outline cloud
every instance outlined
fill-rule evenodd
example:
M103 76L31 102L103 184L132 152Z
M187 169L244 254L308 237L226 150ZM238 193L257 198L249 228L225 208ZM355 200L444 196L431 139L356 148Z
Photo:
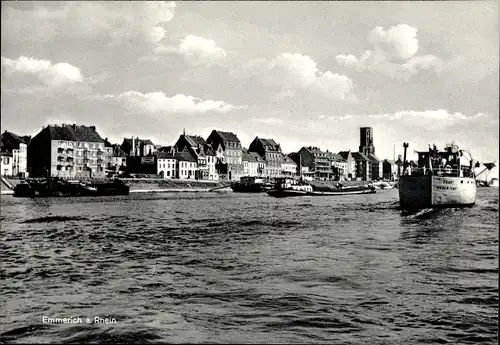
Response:
M116 95L95 95L90 97L97 100L113 100L135 110L144 111L151 113L163 112L182 113L190 114L195 113L203 113L210 112L225 113L234 110L245 109L245 106L236 106L222 101L202 100L196 97L179 94L172 97L168 97L162 92L143 93L136 91L129 91Z
M282 53L271 61L269 65L262 65L266 68L262 72L268 84L281 86L287 92L281 91L280 96L293 94L290 90L297 89L308 90L327 97L331 97L339 99L347 99L354 87L354 83L349 77L328 71L324 72L319 71L314 60L308 56L297 53Z
M379 26L373 29L368 36L368 41L374 45L378 49L382 50L384 54L389 60L393 58L401 59L405 60L413 56L419 50L418 40L416 37L417 33L417 29L406 24L400 24L398 25L389 27L386 31L384 28Z
M141 1L121 2L118 11L115 2L76 2L42 3L33 2L25 4L22 9L7 5L2 7L2 27L4 32L2 38L17 38L30 39L34 41L47 41L56 36L93 38L97 40L104 37L108 41L122 41L136 38L141 40L155 43L160 41L166 34L163 25L174 17L176 2L154 1ZM33 25L25 25L29 22Z
M178 54L184 57L187 62L192 65L208 65L208 66L220 64L225 60L226 54L225 50L217 46L216 41L196 36L190 34L183 38L177 46L169 46L159 45L154 49L154 53L157 55L172 53Z
M354 69L360 72L366 71L384 74L394 79L407 79L421 71L428 70L443 71L445 65L444 61L433 55L429 55L414 56L418 52L419 46L417 36L417 29L405 24L401 24L396 26L392 26L385 30L381 27L374 28L368 35L368 41L373 45L373 49L365 51L359 58L351 54L340 54L336 56L336 60L339 65Z
M435 128L440 128L455 125L458 123L471 122L486 116L484 113L477 113L471 116L467 116L459 112L451 113L445 109L438 109L436 110L427 110L423 111L409 110L398 111L393 113L363 114L347 114L340 116L331 116L329 119L336 122L346 120L363 123L361 122L397 122L402 123L406 126L417 127L421 126Z
M84 81L84 78L79 68L67 63L59 63L53 64L48 60L38 60L33 58L21 56L17 60L1 57L1 64L3 69L9 74L28 74L36 77L46 85L49 86L61 86L69 84L80 83Z
M284 122L283 120L275 117L268 117L270 118L254 119L253 120L254 122L266 124L270 125L281 124Z

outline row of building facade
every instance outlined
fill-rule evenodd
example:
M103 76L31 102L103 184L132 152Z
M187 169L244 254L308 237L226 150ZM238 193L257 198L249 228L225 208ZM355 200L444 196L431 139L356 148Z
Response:
M395 179L398 173L398 161L380 160L375 154L373 143L373 129L369 127L360 127L360 144L358 152L342 151L336 153L311 146L303 147L297 152L287 154L283 153L280 145L274 139L257 137L245 148L235 133L215 130L205 139L197 135L188 135L184 132L172 146L155 145L151 140L137 137L125 138L121 144L112 144L98 134L95 126L80 126L75 124L47 125L34 137L21 136L5 131L1 136L1 172L2 176L81 178L103 178L118 174L136 174L155 175L166 179L237 180L244 176L250 176L271 178L275 177L300 175L321 180L362 180Z

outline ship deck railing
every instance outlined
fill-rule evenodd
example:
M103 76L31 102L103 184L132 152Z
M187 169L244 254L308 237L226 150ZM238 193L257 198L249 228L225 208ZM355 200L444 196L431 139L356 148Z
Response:
M418 168L411 169L411 175L431 175L435 176L454 177L473 177L473 171L468 167L463 167L460 169L445 168L441 167L437 168L432 168L420 167Z

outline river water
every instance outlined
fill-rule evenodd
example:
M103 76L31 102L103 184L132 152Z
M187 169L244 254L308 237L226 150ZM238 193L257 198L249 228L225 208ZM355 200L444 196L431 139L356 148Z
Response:
M0 343L80 342L265 343L390 344L496 344L498 340L498 188L478 188L477 205L470 209L429 210L406 216L398 210L397 190L380 191L372 195L275 199L264 194L204 193L136 194L125 197L26 199L1 196L1 259L2 291L0 295ZM43 323L44 318L81 317L71 324ZM93 322L95 317L109 318L108 322Z

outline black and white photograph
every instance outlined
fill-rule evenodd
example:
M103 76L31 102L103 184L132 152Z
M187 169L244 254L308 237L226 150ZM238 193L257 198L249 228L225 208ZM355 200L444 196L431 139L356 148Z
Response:
M0 344L116 343L221 344L351 344L355 345L498 344L499 268L499 71L500 1L1 1L0 256Z

